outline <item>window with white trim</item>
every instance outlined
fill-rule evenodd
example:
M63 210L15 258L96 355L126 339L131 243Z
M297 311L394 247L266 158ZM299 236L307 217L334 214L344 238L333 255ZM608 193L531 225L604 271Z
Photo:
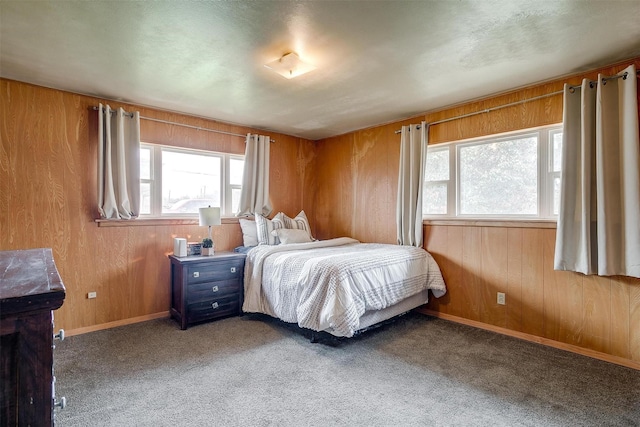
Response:
M427 148L426 168L423 197L423 214L425 218L475 218L516 219L555 219L558 213L561 170L562 130L558 125L431 146Z
M244 156L200 150L178 148L160 145L141 143L140 153L141 216L154 217L186 217L198 215L198 208L210 206L220 207L223 216L231 216L237 213L242 182L244 163Z

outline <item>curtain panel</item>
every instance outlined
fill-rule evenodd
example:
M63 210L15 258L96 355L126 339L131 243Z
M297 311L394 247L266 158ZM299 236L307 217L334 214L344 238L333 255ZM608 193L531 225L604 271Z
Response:
M113 111L109 105L104 106L99 103L98 122L98 209L102 219L133 219L139 215L140 207L140 116L138 111L128 115L121 107Z
M266 217L272 212L272 207L269 195L269 175L270 147L271 141L269 136L257 135L253 135L249 133L246 139L245 161L243 174L242 187L237 216L242 216L259 214Z
M564 86L563 136L563 156L560 206L557 230L554 266L556 270L566 270L606 276L617 275L640 277L640 148L638 120L638 102L636 68L632 65L617 75L627 73L626 78L607 78L599 74L597 84L584 79L580 88Z
M397 228L397 244L422 247L423 241L422 218L422 210L423 186L426 162L426 156L428 140L428 125L424 121L419 125L403 126L401 130L401 141L396 218Z

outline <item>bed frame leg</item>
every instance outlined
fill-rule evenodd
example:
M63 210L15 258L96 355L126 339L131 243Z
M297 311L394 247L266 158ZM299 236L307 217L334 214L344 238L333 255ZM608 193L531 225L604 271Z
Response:
M311 331L310 342L313 343L318 343L319 339L318 334L315 333L315 331Z

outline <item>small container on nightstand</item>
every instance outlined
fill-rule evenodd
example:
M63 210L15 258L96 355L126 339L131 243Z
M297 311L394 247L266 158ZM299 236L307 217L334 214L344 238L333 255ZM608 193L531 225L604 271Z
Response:
M241 314L243 299L243 285L245 254L222 252L208 257L199 256L177 257L170 255L172 284L171 303L171 316L177 320L183 330L191 324Z

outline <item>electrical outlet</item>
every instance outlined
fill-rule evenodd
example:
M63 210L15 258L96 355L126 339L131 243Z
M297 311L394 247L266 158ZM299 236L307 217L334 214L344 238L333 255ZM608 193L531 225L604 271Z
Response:
M506 298L505 293L499 292L497 294L497 304L501 305L505 305L506 303Z
M97 292L90 292L87 294L87 298L89 299L93 299L97 297Z

